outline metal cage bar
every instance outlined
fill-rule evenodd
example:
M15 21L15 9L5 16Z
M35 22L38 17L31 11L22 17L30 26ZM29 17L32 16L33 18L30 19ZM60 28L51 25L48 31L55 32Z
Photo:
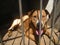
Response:
M50 38L49 45L51 45L51 42L52 38L51 37L53 37L52 32L53 34L54 26L54 20L56 12L56 4L57 0L54 0L54 13L53 11L54 15L53 13L51 21L51 25L52 29L51 27L51 32Z
M25 41L24 34L24 26L22 16L22 0L19 0L19 6L20 16L22 27L22 33L23 45L25 45Z
M41 23L42 15L42 0L40 0L40 11L39 20ZM39 33L39 44L37 45L40 45L40 41L41 35ZM39 31L40 33L41 31L41 24L40 22Z

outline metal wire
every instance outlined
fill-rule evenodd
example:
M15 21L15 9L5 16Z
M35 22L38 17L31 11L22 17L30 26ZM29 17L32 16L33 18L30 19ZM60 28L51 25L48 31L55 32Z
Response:
M14 45L15 40L14 38L12 45ZM18 31L17 34L16 33L15 38L18 34Z
M22 40L21 38L20 45L22 44L22 42L23 38Z
M53 37L52 33L53 35L54 25L54 16L56 13L56 4L57 0L54 0L54 14L52 15L51 24L51 28L52 26L51 31L51 35L49 36L52 37ZM50 41L49 45L51 45L51 38L50 39L50 40L49 43Z
M28 40L28 45L30 45L30 38ZM30 36L30 31L28 31L29 34L28 35Z
M20 16L22 27L22 33L23 45L25 45L25 41L24 34L24 26L22 16L22 2L23 1L19 0L19 6Z
M42 0L40 0L40 11L39 20L41 23L42 15ZM40 45L40 43L41 35L39 33L39 41L38 45ZM41 24L40 22L39 31L40 33L41 31Z
M59 31L58 40L58 45L60 45L59 43L60 39L60 33ZM60 27L59 30L60 32Z
M43 35L44 42L45 44L46 45L46 43Z

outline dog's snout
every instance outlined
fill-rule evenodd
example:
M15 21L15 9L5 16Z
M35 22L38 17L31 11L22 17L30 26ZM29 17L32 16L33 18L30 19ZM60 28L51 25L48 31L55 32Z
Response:
M40 24L40 23L38 21L37 26L38 28Z
M40 22L37 23L37 26L38 30L41 25L42 28L42 23Z

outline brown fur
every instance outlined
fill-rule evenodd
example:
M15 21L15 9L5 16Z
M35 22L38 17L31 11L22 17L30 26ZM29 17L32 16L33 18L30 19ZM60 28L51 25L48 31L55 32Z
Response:
M40 10L34 10L32 14L30 14L28 19L24 22L24 29L26 33L25 34L27 37L36 42L36 44L38 44L39 38L36 34L37 25L36 24L37 20L39 20L39 18ZM42 11L42 19L43 23L45 23L47 19L47 15L45 11L43 9ZM46 31L46 26L44 26L45 28ZM36 21L35 19L36 17ZM31 24L31 22L32 22L32 23ZM29 29L28 30L28 28L29 28ZM27 31L26 32L26 30L27 30ZM45 31L44 30L44 32L45 32Z
M36 23L37 21L38 19L39 21L40 10L32 10L32 12L27 13L29 14L29 18L25 20L23 26L24 24L24 32L25 36L26 36L32 40L38 45L39 37L40 36L36 35L36 29L38 28ZM42 22L44 29L44 33L48 35L50 35L49 31L47 29L47 24L45 24L48 19L47 20L47 15L45 11L46 10L42 10L42 17L41 21L43 21L43 24ZM51 32L51 31L50 30L50 32Z

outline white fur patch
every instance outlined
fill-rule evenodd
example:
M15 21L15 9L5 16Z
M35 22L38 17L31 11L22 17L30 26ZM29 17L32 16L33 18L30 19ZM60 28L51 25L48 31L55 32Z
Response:
M39 23L39 20L37 20L36 24Z
M21 19L15 19L12 24L11 26L8 30L12 29L13 27L19 24L21 27ZM23 21L24 21L30 17L27 15L26 15L22 17Z
M49 15L47 15L47 21L49 19Z
M30 17L27 15L26 14L23 18L23 22L24 21Z
M28 15L25 15L25 16L24 15L22 19L23 19L23 23L26 19L28 19L29 17ZM20 24L19 25L21 25L21 21L20 21ZM21 20L21 19L20 19Z

